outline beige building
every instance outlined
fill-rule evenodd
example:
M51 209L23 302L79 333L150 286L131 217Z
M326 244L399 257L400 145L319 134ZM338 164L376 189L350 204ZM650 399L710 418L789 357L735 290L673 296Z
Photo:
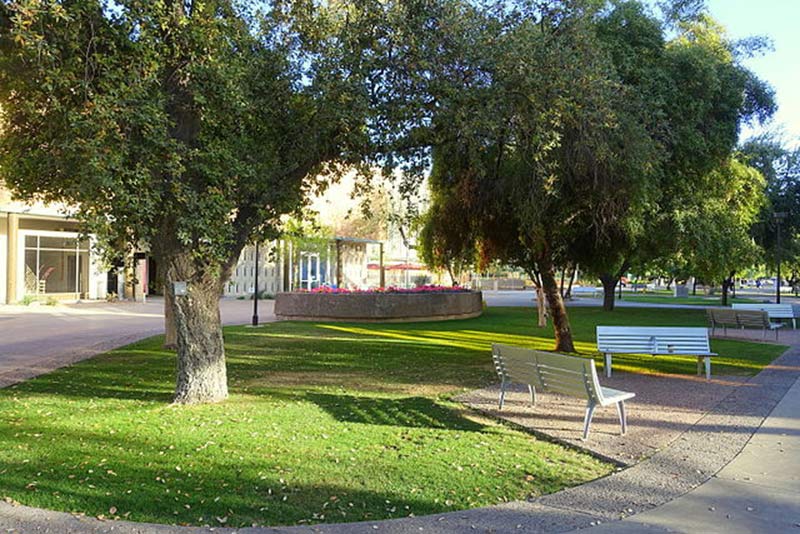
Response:
M65 207L57 205L28 204L12 200L9 192L0 184L0 303L14 303L30 299L54 298L61 300L73 300L105 298L108 282L106 273L92 250L90 239L82 239L78 231L77 223L67 217Z
M259 293L272 294L300 289L310 290L323 286L353 289L365 289L384 285L384 276L381 265L383 244L375 240L341 237L336 237L329 240L320 239L315 243L299 244L291 240L280 240L259 245L257 262L256 249L252 245L245 247L225 289L225 294L229 296L252 295L256 284L256 270L258 270L258 283Z

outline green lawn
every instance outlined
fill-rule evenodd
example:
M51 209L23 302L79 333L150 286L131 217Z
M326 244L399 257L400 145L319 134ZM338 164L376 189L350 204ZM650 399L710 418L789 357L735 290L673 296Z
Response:
M160 349L160 337L144 341L0 391L0 495L33 506L142 521L236 526L352 521L428 514L519 499L577 484L611 472L609 465L473 415L449 400L455 393L494 382L488 349L492 341L548 348L552 331L535 328L533 309L489 309L482 318L454 322L380 325L277 323L258 328L226 328L231 399L218 405L186 407L170 406L175 357ZM570 310L579 351L592 353L595 324L703 324L702 311L623 309L608 315L596 309L577 308ZM723 355L715 361L714 373L752 374L781 353L785 347L716 340L713 347ZM615 368L694 373L693 359L647 357L615 358Z

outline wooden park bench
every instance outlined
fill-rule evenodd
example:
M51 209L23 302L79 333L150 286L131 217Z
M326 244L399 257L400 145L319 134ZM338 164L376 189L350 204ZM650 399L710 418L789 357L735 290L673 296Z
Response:
M710 379L711 369L711 357L717 355L710 350L708 330L702 327L638 327L616 326L597 326L596 332L598 351L604 355L606 377L611 376L613 354L649 354L654 356L663 355L689 355L697 357L697 372L699 376L704 366L706 379Z
M583 439L587 440L593 414L597 406L615 405L619 416L622 436L627 432L627 422L624 401L633 398L636 394L602 387L599 383L594 360L498 344L493 344L492 351L495 367L501 382L499 401L499 409L503 408L507 386L512 383L524 384L528 386L531 398L531 403L535 405L537 392L549 392L573 396L586 399L587 403L584 420Z
M738 328L740 327L737 317L737 311L730 308L707 308L706 313L710 329L711 329L711 335L714 335L718 327L722 327L723 331L723 334L727 334L727 327Z
M760 311L764 311L768 313L769 321L785 319L791 320L793 329L796 329L796 320L793 308L791 304L773 304L769 303L753 304L734 303L731 307L735 310Z
M775 340L778 341L778 330L783 327L783 323L774 323L769 320L769 313L761 310L736 310L729 308L706 308L706 314L711 331L711 336L715 333L717 328L721 326L723 335L728 334L728 327L744 329L749 328L760 328L763 333L763 338L767 339L767 332L775 331Z
M740 328L738 329L757 328L762 329L764 340L768 331L775 331L776 340L778 340L778 330L784 325L781 323L775 323L771 322L768 311L756 310L749 310L722 308L708 308L706 311L712 335L715 333L717 327L723 327L723 335L727 335L727 327Z

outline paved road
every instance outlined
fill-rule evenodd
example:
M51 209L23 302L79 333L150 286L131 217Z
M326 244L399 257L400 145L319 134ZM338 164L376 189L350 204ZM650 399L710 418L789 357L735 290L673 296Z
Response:
M508 306L531 307L535 305L535 293L531 290L515 291L510 290L506 291L483 291L484 299L489 306ZM623 299L615 301L617 307L664 308L698 309L698 305L685 305L665 303L650 303L632 302L625 299L623 294ZM602 306L603 302L601 298L593 298L581 296L566 301L567 307L591 307ZM800 299L786 296L781 298L783 303L800 304ZM747 296L769 298L769 295L749 295Z
M33 307L27 306L0 306L0 387L53 369L130 342L163 332L163 300L152 299L145 303L88 303ZM244 324L250 322L252 314L252 301L229 299L219 301L224 324ZM260 306L260 319L273 320L272 301L263 301Z

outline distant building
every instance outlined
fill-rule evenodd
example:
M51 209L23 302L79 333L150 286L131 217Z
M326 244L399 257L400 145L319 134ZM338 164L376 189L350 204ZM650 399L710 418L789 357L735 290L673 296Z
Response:
M252 245L245 247L225 289L225 295L232 296L251 295L255 289L256 268L258 268L258 286L260 295L300 289L311 290L322 286L352 289L364 289L380 286L383 279L380 273L382 243L374 240L344 237L336 237L329 239L310 239L294 240L286 239L263 244L258 247L258 262L256 262L256 247ZM378 260L374 264L369 262L373 259Z
M29 204L13 201L8 191L0 185L0 303L15 303L30 298L52 298L62 300L73 300L105 298L108 286L107 275L91 246L91 239L81 239L77 223L64 215L64 206L55 205Z

